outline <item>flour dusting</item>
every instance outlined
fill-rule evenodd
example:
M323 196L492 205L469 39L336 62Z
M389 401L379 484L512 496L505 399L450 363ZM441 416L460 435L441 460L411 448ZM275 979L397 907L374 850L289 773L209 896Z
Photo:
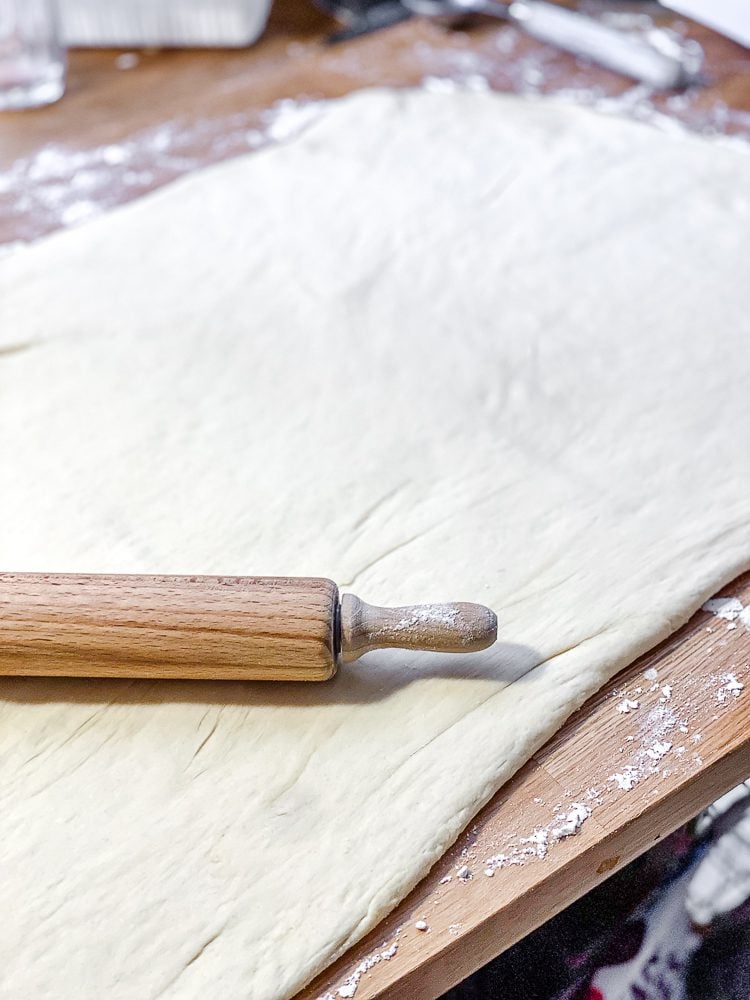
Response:
M727 622L727 630L735 630L740 623L750 632L750 605L744 606L738 598L734 597L712 598L705 602L702 609Z
M584 823L592 814L591 807L581 802L574 802L565 809L556 808L553 819L544 826L535 828L529 835L518 838L508 837L502 851L484 858L482 862L484 875L492 878L497 871L504 868L522 865L533 859L545 860L552 845L578 833Z
M539 828L534 831L530 837L521 839L521 844L528 844L532 846L537 857L544 859L547 854L550 836L549 830L544 828Z
M716 693L717 700L721 703L724 703L729 695L737 698L744 689L744 684L739 681L734 673L729 673L723 674L721 679L723 683L718 689Z
M328 993L320 997L319 1000L335 1000L335 996L347 1000L354 997L362 977L374 967L384 961L389 961L396 955L398 948L398 942L394 941L388 948L374 953L362 960L337 990L336 995Z
M239 113L221 118L192 120L176 118L132 134L120 141L81 149L62 141L49 142L28 157L19 157L0 173L0 208L4 225L13 235L13 242L21 244L34 240L52 230L74 226L116 205L129 201L202 166L257 149L272 142L283 142L296 135L324 112L325 102L280 100L262 112Z
M629 714L630 712L638 709L640 705L639 701L626 698L617 705L617 712L621 714Z
M550 838L555 841L575 835L582 825L585 820L591 816L591 809L583 803L573 803L572 808L567 814L556 816L557 825L553 826L550 832Z
M618 788L625 791L630 791L637 784L638 778L638 773L636 767L627 767L623 772L617 773L610 776L609 780L615 782Z
M645 753L651 760L661 760L672 748L672 743L668 741L661 742L657 741L650 747L646 748Z
M261 117L262 126L257 133L257 145L268 141L277 142L284 142L299 135L306 127L321 117L325 110L326 102L320 101L298 101L290 99L282 99L274 104Z
M737 597L721 597L710 599L703 604L702 609L720 618L731 622L739 618L744 609L742 602Z
M461 618L459 610L451 605L441 604L427 604L415 606L408 617L404 617L398 622L398 626L407 630L426 625L461 626Z

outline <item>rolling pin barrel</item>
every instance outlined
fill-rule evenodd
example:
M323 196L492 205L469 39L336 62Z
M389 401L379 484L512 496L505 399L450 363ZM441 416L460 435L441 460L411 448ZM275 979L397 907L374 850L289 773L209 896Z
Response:
M385 647L462 652L483 649L494 641L498 624L492 611L477 604L453 604L392 608L371 607L348 593L341 602L335 582L320 578L26 574L0 574L0 675L26 675L230 680L321 681L334 676L339 659L349 663L368 651Z
M335 674L338 649L338 587L326 579L258 577L0 574L0 674L249 680L325 680Z

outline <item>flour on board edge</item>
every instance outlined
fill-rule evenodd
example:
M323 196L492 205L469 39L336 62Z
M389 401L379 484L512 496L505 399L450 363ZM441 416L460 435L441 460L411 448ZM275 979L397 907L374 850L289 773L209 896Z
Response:
M739 621L750 632L750 605L744 606L738 597L726 597L712 598L704 603L701 610L708 612L727 622L727 628L736 628Z
M354 997L362 977L374 967L384 961L389 961L396 955L398 948L398 942L394 941L388 948L373 953L362 960L345 980L335 993L328 992L320 997L319 1000L336 1000L340 998L344 1000L349 1000Z

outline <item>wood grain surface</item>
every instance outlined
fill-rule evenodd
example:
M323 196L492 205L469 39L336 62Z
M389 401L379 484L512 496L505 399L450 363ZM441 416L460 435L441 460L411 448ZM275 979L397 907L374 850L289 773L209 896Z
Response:
M333 676L336 669L338 587L328 579L253 577L29 574L0 573L0 675L20 675L226 680L323 681Z
M685 821L750 773L750 693L727 691L728 675L747 682L750 669L750 631L700 611L685 628L606 687L493 799L449 853L391 916L300 995L300 1000L333 995L354 974L357 999L432 1000ZM27 240L123 202L202 165L255 148L283 100L316 100L372 85L412 85L432 76L485 83L496 89L615 98L623 111L667 114L700 131L750 135L750 54L740 47L703 28L645 4L582 3L594 15L612 9L651 16L704 45L707 83L687 93L648 97L628 81L524 37L512 28L479 18L456 29L416 20L335 48L323 44L334 23L301 0L279 0L261 43L246 51L143 52L124 63L112 50L72 53L67 97L49 109L0 117L0 243ZM552 831L577 801L592 810L576 834L550 843L545 858L527 841L537 829ZM723 591L750 603L750 576ZM640 705L626 714L616 710L626 695ZM650 665L659 673L656 682L642 676ZM356 970L365 958L372 967L361 976ZM428 931L414 929L417 919L425 919ZM490 862L504 853L508 863Z

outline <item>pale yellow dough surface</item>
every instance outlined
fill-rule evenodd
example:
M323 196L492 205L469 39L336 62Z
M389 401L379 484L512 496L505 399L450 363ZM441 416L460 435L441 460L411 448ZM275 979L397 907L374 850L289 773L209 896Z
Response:
M667 635L721 585L750 564L750 158L742 151L569 107L486 94L371 91L347 98L290 143L201 172L136 203L0 261L0 564L9 570L328 575L374 603L477 599L496 608L501 640L491 652L463 658L378 652L321 686L8 680L0 682L0 993L4 1000L281 1000L290 996L395 905L451 843L474 813L584 699L620 667Z

